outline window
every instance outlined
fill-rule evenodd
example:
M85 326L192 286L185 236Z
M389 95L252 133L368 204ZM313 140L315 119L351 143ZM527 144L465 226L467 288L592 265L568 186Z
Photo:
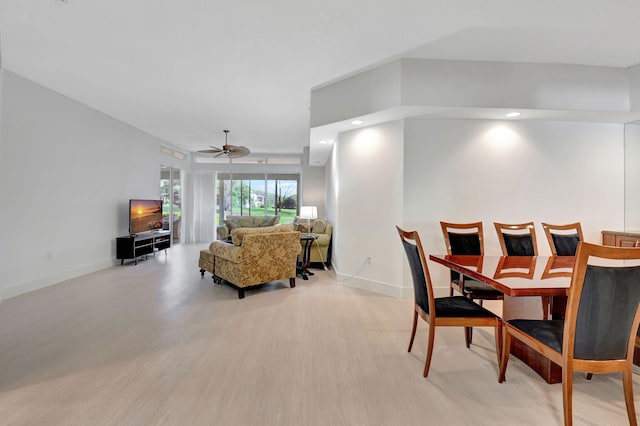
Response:
M280 215L280 223L288 223L292 222L297 213L299 194L299 176L295 174L233 173L218 173L217 178L216 196L217 210L217 223L221 223L224 218L230 215L255 216Z

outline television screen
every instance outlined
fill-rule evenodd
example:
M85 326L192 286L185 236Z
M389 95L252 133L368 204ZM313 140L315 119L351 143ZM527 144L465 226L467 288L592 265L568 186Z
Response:
M131 199L129 205L130 209L129 224L129 230L130 234L142 233L160 229L163 227L162 204L162 200L147 200Z

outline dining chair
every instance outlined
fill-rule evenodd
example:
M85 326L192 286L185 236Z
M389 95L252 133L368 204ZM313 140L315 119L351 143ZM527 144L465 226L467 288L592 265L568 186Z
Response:
M621 372L629 424L637 425L634 405L632 385L633 356L640 316L640 250L625 248L602 246L581 242L578 246L564 320L535 320L515 319L504 322L505 341L500 364L499 382L504 382L512 338L516 339L562 367L562 377L564 425L572 425L572 384L574 371L605 373Z
M502 329L500 317L464 296L434 297L433 288L422 245L417 231L406 231L396 226L408 260L412 276L414 291L414 309L413 322L408 351L411 352L417 327L418 316L428 323L429 331L427 345L426 358L423 376L428 376L433 350L436 327L441 326L486 327L495 327L496 352L499 360L502 346Z
M507 224L494 222L494 226L496 230L500 244L503 256L537 256L537 242L535 230L535 226L533 222L529 222L518 224ZM544 318L548 318L550 314L551 304L551 297L544 295L541 299L541 307Z
M483 226L482 222L462 223L454 223L441 221L440 223L448 255L484 255L484 247ZM474 300L478 300L481 306L483 300L501 300L505 298L501 292L482 282L463 275L457 271L451 270L450 291L449 295L453 296L455 290L464 296ZM469 347L472 340L472 328L468 328L468 333L465 333L466 346Z
M574 256L579 242L584 240L580 222L578 222L562 225L553 225L548 223L542 222L542 226L548 241L553 256Z
M494 222L495 227L501 247L504 256L537 256L537 243L534 223L530 222L519 224L507 224Z

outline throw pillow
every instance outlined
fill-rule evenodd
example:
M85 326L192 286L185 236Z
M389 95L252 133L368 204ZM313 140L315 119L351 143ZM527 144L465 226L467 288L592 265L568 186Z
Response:
M230 232L234 229L240 228L242 227L238 219L234 218L230 218L232 219L225 219L224 222Z
M324 234L326 230L327 226L325 221L323 220L316 220L313 225L312 230L313 234Z
M303 233L308 233L309 231L308 225L305 223L298 223L294 224L294 230Z
M277 225L276 224L276 216L267 216L269 217L265 217L260 227L273 226Z
M242 228L247 227L257 227L258 225L254 223L255 218L252 216L241 216L237 217L238 222Z

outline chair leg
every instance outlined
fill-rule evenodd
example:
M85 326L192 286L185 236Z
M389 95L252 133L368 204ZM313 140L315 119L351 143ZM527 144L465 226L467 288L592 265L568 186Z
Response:
M205 270L201 268L200 270L201 276L202 279L204 276Z
M551 307L551 302L552 298L549 296L542 296L541 299L542 303L543 319L546 320L551 319L551 313L550 315Z
M408 352L411 352L412 346L413 344L417 326L418 314L417 309L416 311L414 306L414 311L413 322L410 340L408 348Z
M587 373L586 378L587 380L591 380L593 376L593 373L589 372L591 373Z
M471 327L465 327L465 343L467 348L470 348L470 344L472 343L473 332L473 328ZM473 302L474 301L470 294L466 294L465 296L471 301ZM480 306L482 306L482 299L480 299Z
M572 426L572 389L573 369L565 365L562 369L562 378L563 400L564 424L566 426Z
M452 286L450 286L449 296L452 297L454 292L454 290Z
M632 370L632 366L622 372L624 394L629 422L630 426L637 426L637 422L634 403L633 390L632 383L633 385Z
M240 289L242 288L238 289L238 297L239 299L243 299L245 297L245 293L244 289Z
M503 347L502 349L503 339L503 329L502 322L500 319L496 327L495 334L496 344L497 360L499 366L500 364L502 355Z
M429 370L432 357L433 351L435 332L435 326L429 322L429 333L427 345L427 351L424 371L422 376L427 378Z
M507 330L504 334L504 345L502 346L501 353L500 369L499 374L498 382L501 383L505 381L505 375L510 353L511 341L511 337Z
M289 280L290 286L291 288L295 288L295 278L290 278Z

